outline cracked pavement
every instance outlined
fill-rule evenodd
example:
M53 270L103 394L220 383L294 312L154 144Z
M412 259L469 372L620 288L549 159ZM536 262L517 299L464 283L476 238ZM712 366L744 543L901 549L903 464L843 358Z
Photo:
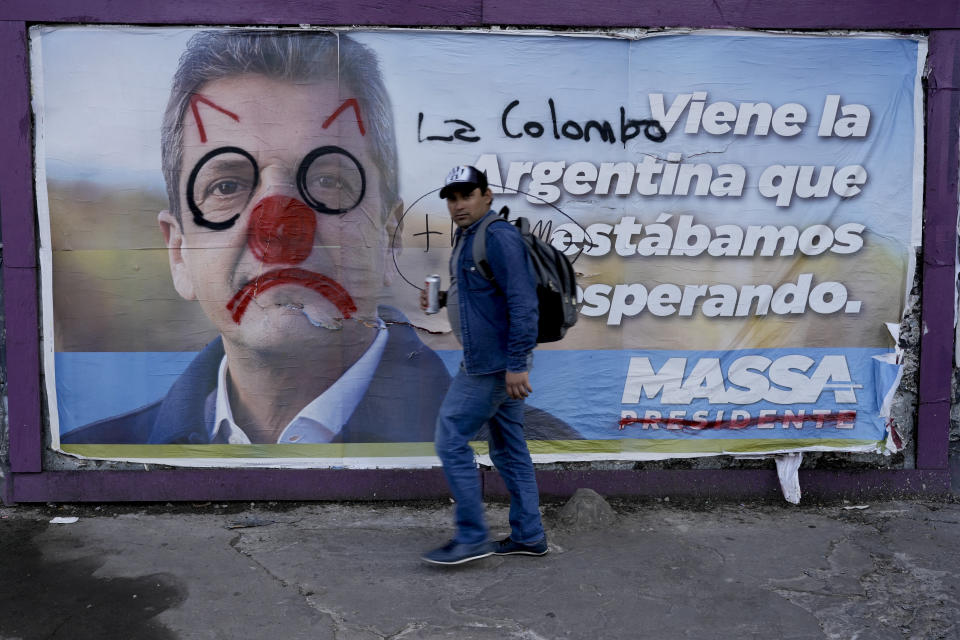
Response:
M420 563L419 555L449 538L452 509L441 503L122 505L63 505L0 507L0 636L1 640L48 638L226 639L275 637L350 640L405 639L702 638L827 639L960 638L960 503L915 501L819 505L642 502L613 502L615 520L563 519L559 503L544 506L551 551L546 557L490 557L453 569ZM487 505L492 531L498 538L508 532L506 505ZM74 524L50 524L53 516L79 516Z

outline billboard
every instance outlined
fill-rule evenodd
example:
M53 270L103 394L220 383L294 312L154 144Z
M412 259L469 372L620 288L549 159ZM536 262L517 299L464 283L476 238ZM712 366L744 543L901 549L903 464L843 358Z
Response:
M418 290L427 274L440 274L446 288L454 225L438 192L451 166L471 163L487 173L497 208L532 220L535 232L568 254L579 276L580 320L563 341L537 348L526 420L535 460L633 459L814 450L878 451L893 447L885 409L899 373L887 324L900 322L921 233L922 173L921 74L927 51L924 39L885 35L825 36L700 31L618 35L370 30L122 28L77 26L31 29L46 374L54 448L78 456L216 466L431 466L434 415L461 357L445 314L426 316L418 307Z

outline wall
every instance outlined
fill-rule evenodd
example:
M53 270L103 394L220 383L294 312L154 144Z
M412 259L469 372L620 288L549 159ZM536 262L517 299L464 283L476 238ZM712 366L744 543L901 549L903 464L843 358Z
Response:
M806 2L786 10L744 2L679 4L639 7L623 1L592 12L590 25L580 25L581 13L572 3L463 2L438 7L352 9L348 4L303 2L279 5L264 13L261 3L169 3L161 8L133 2L117 9L108 3L49 2L42 9L16 0L0 10L0 38L7 50L0 77L12 90L12 99L0 115L0 147L13 150L3 167L0 200L4 236L17 240L4 258L5 307L11 368L9 426L0 442L0 452L16 475L5 487L7 501L135 499L404 497L445 494L441 478L436 473L407 471L352 472L348 482L330 470L274 471L263 470L138 472L136 465L81 461L51 453L42 446L43 405L37 334L37 262L34 248L32 174L24 31L27 22L99 22L285 24L455 25L460 26L723 27L797 29L870 29L917 30L931 33L931 73L928 88L926 230L917 276L917 301L901 327L901 344L906 350L907 366L896 404L896 415L909 436L904 453L893 457L810 454L801 480L812 495L822 495L944 491L949 482L947 467L948 440L960 440L960 418L950 420L952 353L952 300L956 220L957 166L956 104L957 38L952 28L960 27L960 9L948 2L929 3L921 13L895 4ZM563 464L545 467L544 493L561 495L582 483L610 493L769 495L777 488L769 463L708 458L657 463ZM487 482L489 493L503 492L494 475ZM80 478L75 470L103 469ZM197 482L212 483L198 490ZM340 486L331 490L331 478Z

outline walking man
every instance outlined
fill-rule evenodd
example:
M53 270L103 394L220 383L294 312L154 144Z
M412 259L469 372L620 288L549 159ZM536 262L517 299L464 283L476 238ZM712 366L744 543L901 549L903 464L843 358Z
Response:
M455 501L456 534L449 543L424 555L423 560L432 564L455 565L491 555L542 555L549 551L539 512L539 499L533 465L524 436L524 400L532 390L528 376L538 328L538 308L533 270L522 237L513 225L493 222L487 230L486 257L495 279L485 279L474 262L472 248L481 219L497 215L491 210L492 196L485 175L472 166L458 166L451 170L440 193L457 228L450 264L451 283L445 299L452 330L463 346L463 361L440 407L436 425L435 446ZM510 536L498 542L489 542L480 481L470 444L485 422L489 422L489 452L510 493ZM427 308L426 292L421 294L421 307Z

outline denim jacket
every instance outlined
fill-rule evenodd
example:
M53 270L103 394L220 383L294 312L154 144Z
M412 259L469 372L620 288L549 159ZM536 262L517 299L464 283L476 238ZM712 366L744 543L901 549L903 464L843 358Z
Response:
M529 359L536 344L538 329L538 303L533 267L519 231L511 224L496 222L487 228L486 257L494 275L495 281L485 279L474 262L472 249L477 229L481 224L479 220L466 229L457 229L454 243L463 243L455 273L458 285L459 309L464 365L467 374L479 375L502 371L523 372L529 369ZM485 217L498 215L491 210Z

